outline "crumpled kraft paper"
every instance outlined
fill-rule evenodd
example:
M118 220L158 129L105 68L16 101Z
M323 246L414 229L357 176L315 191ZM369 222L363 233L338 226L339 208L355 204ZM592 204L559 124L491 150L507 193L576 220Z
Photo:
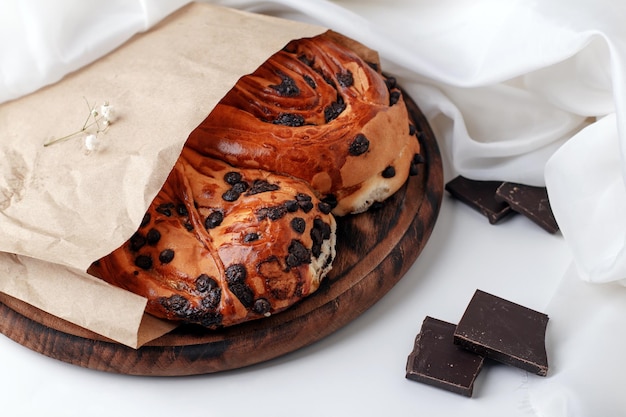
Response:
M118 342L135 347L170 330L171 326L140 326L146 300L108 285L84 273L90 264L118 247L134 233L150 203L164 182L189 134L205 117L241 76L251 72L292 39L317 35L327 30L320 27L203 4L191 4L176 12L149 31L136 36L115 51L55 84L0 107L0 291ZM91 107L108 101L117 115L112 124L97 136L103 147L96 152L86 153L81 135L47 147L42 145L52 138L59 138L81 129Z

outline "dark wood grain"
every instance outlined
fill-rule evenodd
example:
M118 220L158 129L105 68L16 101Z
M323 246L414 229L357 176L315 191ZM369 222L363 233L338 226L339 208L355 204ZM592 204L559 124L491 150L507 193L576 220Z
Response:
M441 157L434 135L422 113L413 101L405 95L411 113L421 132L419 136L425 160L418 175L410 178L402 188L379 208L362 214L344 217L338 220L338 232L337 257L332 271L318 291L289 310L268 318L247 323L218 331L209 331L195 326L181 326L172 332L137 349L124 346L41 311L29 305L0 293L0 332L22 345L53 358L83 367L110 372L137 375L170 376L204 374L239 368L269 360L311 344L329 335L356 318L386 294L402 277L418 257L432 232L439 210L443 193L443 177Z

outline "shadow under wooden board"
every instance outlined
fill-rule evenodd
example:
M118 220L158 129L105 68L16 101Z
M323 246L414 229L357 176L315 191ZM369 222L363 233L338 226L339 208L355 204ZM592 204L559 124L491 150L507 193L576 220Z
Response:
M205 374L239 368L267 361L311 344L327 336L352 321L384 296L402 277L418 257L430 236L438 215L443 193L443 170L440 152L432 130L416 104L405 94L407 105L417 127L425 163L420 165L419 174L411 177L403 187L380 207L361 214L338 218L337 256L331 272L317 292L286 311L267 318L216 331L210 331L194 326L183 326L137 349L126 347L35 308L0 292L0 332L20 344L45 355L72 364L97 370L133 375L156 376L175 376Z

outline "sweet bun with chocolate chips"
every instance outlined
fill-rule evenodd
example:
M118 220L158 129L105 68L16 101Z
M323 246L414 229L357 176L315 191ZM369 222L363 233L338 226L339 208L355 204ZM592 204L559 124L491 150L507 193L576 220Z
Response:
M188 323L196 323L209 328L218 328L268 316L283 310L315 291L331 267L335 254L335 221L328 204L321 202L304 181L258 169L235 168L219 160L203 156L190 149L185 148L161 190L150 206L138 231L122 246L94 264L89 272L112 284L148 298L147 312L158 317Z
M333 206L333 214L341 215L366 211L373 203L383 201L399 189L421 161L419 144L400 90L393 79L383 76L377 65L371 65L350 49L342 45L344 38L331 31L319 36L292 41L282 50L272 56L254 72L241 78L197 129L190 135L187 145L202 154L222 159L235 166L261 169L300 178L309 183L321 198Z
M93 265L90 272L110 283L146 297L148 301L146 311L158 317L215 328L232 325L274 314L291 306L315 291L330 270L335 256L336 225L334 216L363 212L376 202L381 202L399 189L422 161L415 126L410 120L402 95L393 78L384 77L373 60L362 57L347 46L351 42L331 31L321 36L294 41L271 57L252 74L242 77L205 120L191 134L169 177L151 205L138 231L122 246Z

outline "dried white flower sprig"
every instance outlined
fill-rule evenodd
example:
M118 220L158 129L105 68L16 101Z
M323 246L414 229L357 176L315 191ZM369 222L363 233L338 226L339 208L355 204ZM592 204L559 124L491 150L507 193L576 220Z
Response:
M53 138L43 144L45 147L74 138L79 136L83 136L84 146L87 152L93 152L101 149L101 143L98 137L100 133L105 132L113 122L115 117L114 107L110 105L107 100L101 106L90 105L85 97L85 102L89 110L89 113L81 129L68 135L58 138Z

